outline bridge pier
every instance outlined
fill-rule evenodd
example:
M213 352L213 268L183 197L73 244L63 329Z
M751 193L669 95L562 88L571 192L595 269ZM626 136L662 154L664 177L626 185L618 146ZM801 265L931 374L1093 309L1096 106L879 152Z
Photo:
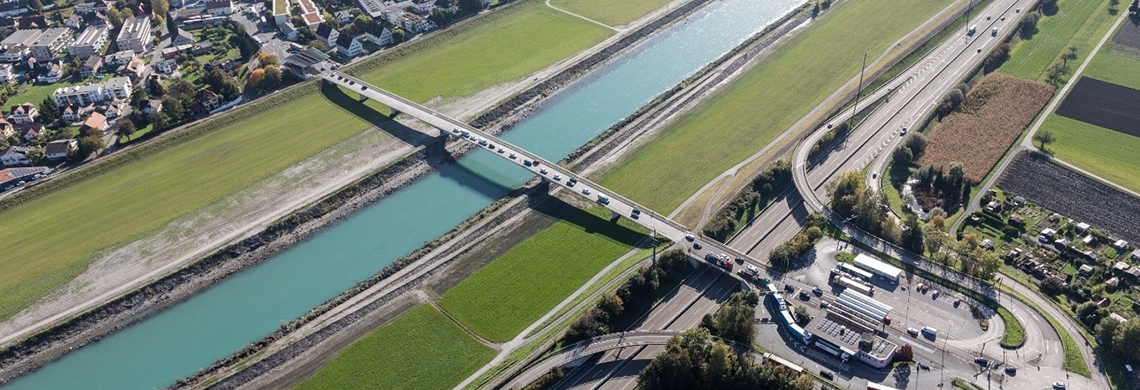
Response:
M370 98L361 93L358 93L358 102L364 103L365 102Z

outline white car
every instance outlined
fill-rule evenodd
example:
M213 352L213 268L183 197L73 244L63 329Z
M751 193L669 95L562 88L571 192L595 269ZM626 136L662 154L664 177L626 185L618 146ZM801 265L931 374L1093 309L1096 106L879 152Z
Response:
M590 195L591 192L590 189L586 188L583 188L581 192L584 195Z
M540 170L540 174L546 175L548 172L548 170L544 168L543 168L541 169Z
M558 181L562 180L561 179L561 176L559 174L555 174L553 177L553 180Z
M509 158L512 159L516 159L517 157L518 156L514 153L510 153L512 154L509 154Z
M1052 388L1058 390L1064 390L1066 389L1066 385L1063 383L1059 382L1055 382L1052 384Z
M753 265L750 264L746 266L746 269L748 273L754 276L759 276L760 272L759 268Z

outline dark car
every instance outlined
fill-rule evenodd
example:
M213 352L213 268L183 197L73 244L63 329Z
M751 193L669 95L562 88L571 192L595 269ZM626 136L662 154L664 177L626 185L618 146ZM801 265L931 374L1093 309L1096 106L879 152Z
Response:
M833 380L834 378L833 373L829 372L831 371L822 370L820 372L821 377L822 377L829 380Z

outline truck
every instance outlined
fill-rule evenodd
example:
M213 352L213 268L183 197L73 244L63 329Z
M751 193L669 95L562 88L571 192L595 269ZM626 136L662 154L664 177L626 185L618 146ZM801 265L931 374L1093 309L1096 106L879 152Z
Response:
M833 283L837 284L844 287L853 289L867 296L873 296L873 287L847 277L841 275L837 275L832 279Z
M726 270L731 272L733 268L733 264L728 255L723 253L719 254L712 252L710 252L705 255L705 260L712 265L720 267Z

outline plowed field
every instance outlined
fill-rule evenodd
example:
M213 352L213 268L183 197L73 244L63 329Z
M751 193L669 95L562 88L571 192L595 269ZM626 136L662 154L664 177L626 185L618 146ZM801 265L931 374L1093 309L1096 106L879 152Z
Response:
M1086 77L1082 77L1057 110L1057 114L1069 118L1127 134L1140 137L1140 91L1114 84Z

